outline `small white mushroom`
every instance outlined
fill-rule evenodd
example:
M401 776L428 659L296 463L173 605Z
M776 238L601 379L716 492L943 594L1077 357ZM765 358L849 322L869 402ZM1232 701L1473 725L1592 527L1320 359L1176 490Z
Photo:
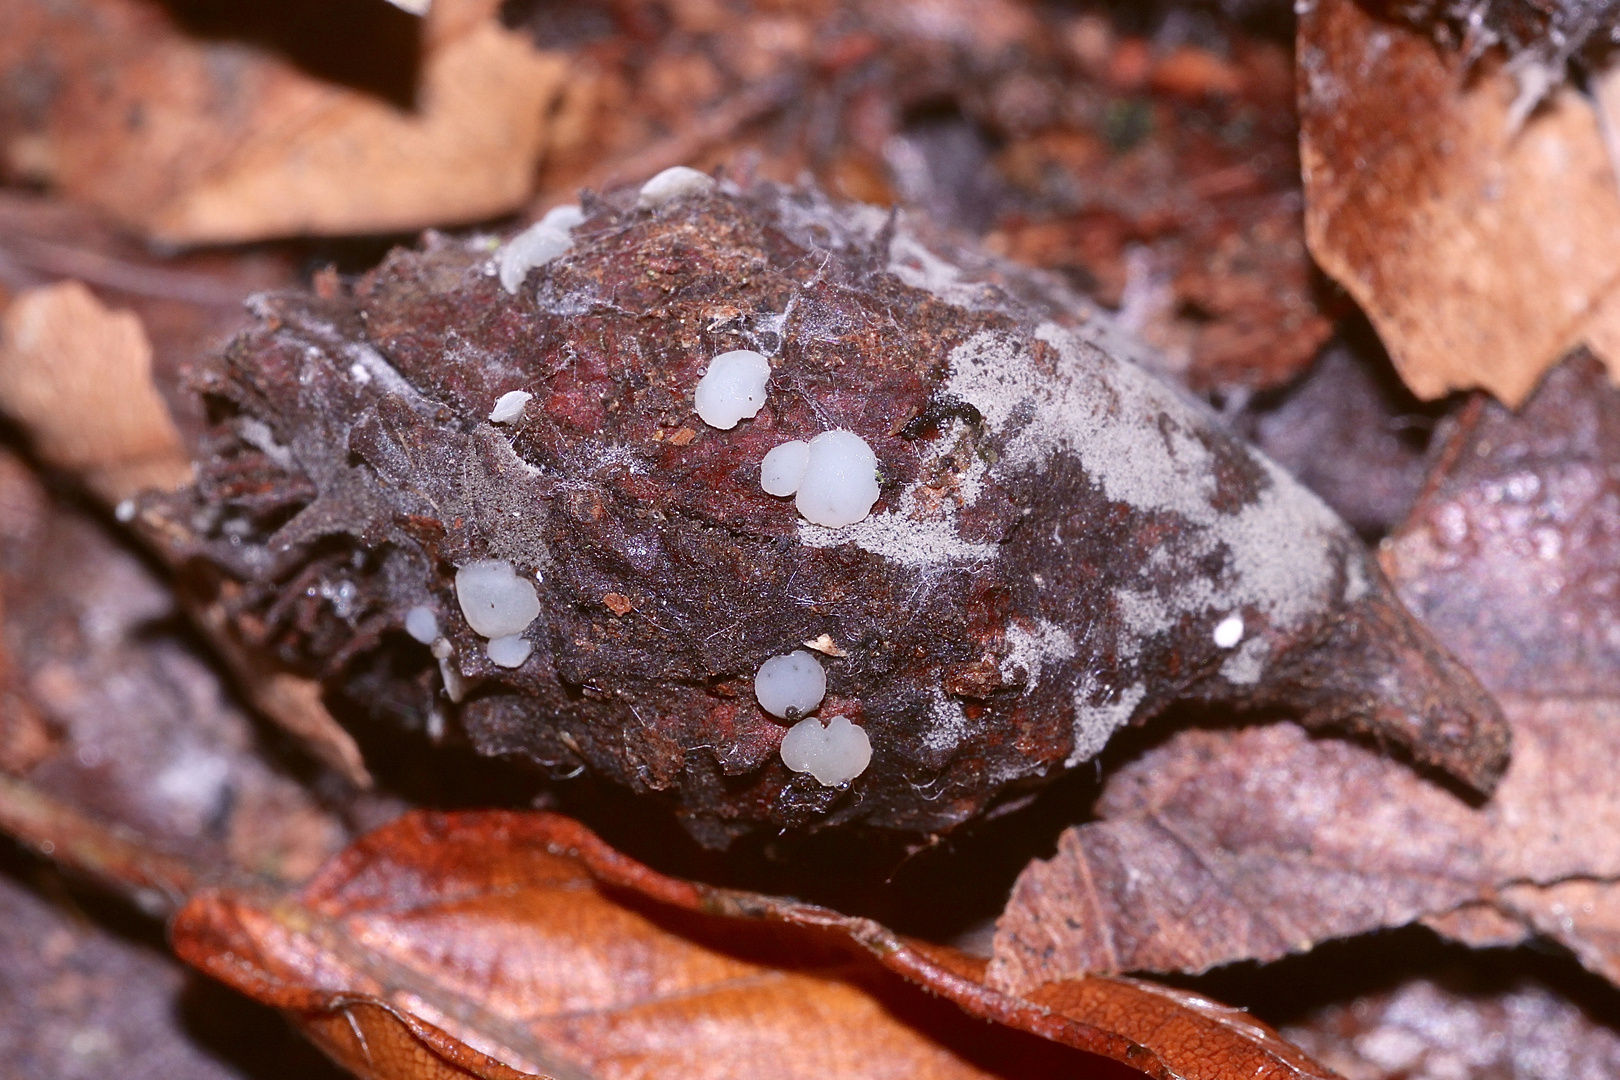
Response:
M491 661L499 666L507 668L516 668L522 665L532 652L532 643L524 637L515 634L495 638L486 644L486 654Z
M455 580L458 604L472 629L481 636L492 639L521 633L540 613L540 604L534 584L515 573L511 564L503 560L480 560L457 569Z
M496 423L506 423L519 417L533 396L530 392L515 390L503 394L498 398L489 416L490 421Z
M569 232L576 227L584 222L585 216L581 207L576 204L561 204L548 211L541 219L540 224L546 225L565 233Z
M425 645L432 645L439 637L439 628L436 614L430 606L418 605L408 611L405 618L405 629L412 638Z
M761 464L761 486L766 493L777 496L793 495L798 489L809 461L809 446L805 441L795 440L778 445L766 453Z
M801 515L813 524L834 528L859 522L866 517L879 497L876 456L864 439L850 431L840 429L822 433L809 442L806 468L797 490L795 504Z
M813 711L823 700L826 690L826 675L820 663L811 653L801 649L788 654L773 657L762 664L755 677L755 691L758 702L765 711L779 718L793 719Z
M834 715L824 726L818 718L810 717L794 725L783 737L779 751L784 764L794 772L809 773L823 786L832 787L846 785L864 772L871 760L872 750L870 741L864 730L842 715Z
M572 239L567 231L542 220L512 238L500 251L497 260L500 283L510 295L517 292L530 270L543 266L564 254L572 247Z
M1235 613L1228 616L1215 627L1213 634L1213 639L1216 646L1223 649L1228 649L1234 647L1241 641L1244 631L1244 622L1241 615Z
M708 193L716 187L715 181L707 174L685 166L675 166L661 171L646 182L639 191L638 205L644 208L655 207L692 194Z
M713 357L694 391L694 406L700 418L707 425L724 430L733 428L741 419L755 417L766 400L766 386L771 373L768 360L760 353L750 350L733 350Z

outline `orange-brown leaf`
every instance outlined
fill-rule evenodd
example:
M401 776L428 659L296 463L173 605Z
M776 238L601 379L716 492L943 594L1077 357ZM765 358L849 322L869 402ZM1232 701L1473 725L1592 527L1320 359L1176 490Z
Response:
M812 906L669 879L614 851L576 822L550 814L412 814L359 840L291 900L212 891L197 896L177 917L171 934L182 958L260 1000L289 1011L332 1056L365 1078L411 1080L429 1077L841 1077L976 1078L1056 1069L1095 1073L1098 1053L1157 1077L1293 1078L1331 1075L1247 1016L1184 992L1125 979L1090 979L1042 987L1025 999L998 993L983 982L984 962L947 948L906 941L878 924Z
M1320 266L1345 287L1368 314L1407 385L1422 398L1438 398L1454 388L1483 387L1511 405L1519 402L1562 354L1585 339L1602 348L1614 340L1615 316L1602 310L1620 275L1620 250L1609 240L1620 228L1620 201L1598 118L1589 101L1572 89L1560 89L1516 131L1514 78L1490 59L1473 66L1459 50L1446 51L1417 29L1379 21L1354 0L1323 0L1302 9L1297 54L1307 241Z

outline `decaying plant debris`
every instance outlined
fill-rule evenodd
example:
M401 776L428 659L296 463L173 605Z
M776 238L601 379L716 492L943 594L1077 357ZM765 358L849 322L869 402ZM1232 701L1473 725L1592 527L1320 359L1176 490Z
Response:
M0 349L0 834L0 1069L30 1078L335 1076L297 1030L362 1077L778 1076L1301 1078L1335 1068L1353 1080L1597 1080L1620 1059L1620 851L1612 770L1615 712L1616 341L1613 2L813 0L434 0L427 19L389 5L239 5L190 0L16 0L0 11ZM875 757L846 789L789 772L751 684L760 660L798 647L813 652L832 690L817 714L854 716ZM819 530L760 487L765 450L842 426L877 449L882 498L857 525ZM498 668L463 619L451 581L457 563L488 554L514 562L545 611ZM765 409L725 432L693 415L692 389L711 355L754 347L775 365ZM571 251L508 293L490 276L515 229L588 192ZM677 164L721 179L714 197L636 210L634 184ZM1371 564L1354 536L1221 426L1250 438L1380 552ZM535 396L495 424L493 403L515 389ZM251 247L153 247L256 237Z
M441 670L397 631L412 606L431 605L455 652L446 662L456 717L483 752L522 755L563 776L589 766L639 790L673 790L698 834L717 844L735 827L856 822L938 831L1097 753L1119 725L1146 720L1177 699L1289 705L1313 725L1333 723L1382 737L1488 791L1507 759L1506 732L1491 700L1403 611L1349 528L1278 468L1234 439L1200 408L1130 363L1106 316L1035 277L955 251L949 262L890 214L767 185L691 197L660 211L632 208L629 194L590 202L575 248L508 298L490 272L490 242L435 240L418 252L398 251L352 290L260 299L258 324L197 378L219 415L193 490L177 500L149 499L141 520L170 556L209 564L218 600L248 643L361 699L400 703L412 724L442 724ZM847 792L791 775L774 757L782 729L753 702L750 680L764 659L820 641L831 685L823 715L847 714L870 733L875 763ZM758 487L758 463L772 445L832 428L852 429L877 449L884 496L869 519L835 530L812 525ZM511 672L490 662L455 606L454 567L499 558L538 580L543 610L530 660ZM752 346L776 358L765 412L731 432L709 429L692 414L691 391L712 355ZM484 417L512 389L536 395L519 420L498 428ZM1216 626L1236 618L1239 640L1221 642Z

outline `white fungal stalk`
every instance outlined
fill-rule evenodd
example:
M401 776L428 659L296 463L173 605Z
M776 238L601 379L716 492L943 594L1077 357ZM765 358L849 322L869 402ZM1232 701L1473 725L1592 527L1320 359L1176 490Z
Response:
M871 761L872 749L870 741L864 730L842 715L834 715L824 726L818 718L811 717L799 722L785 734L780 745L779 752L784 764L794 772L809 773L823 786L834 787L848 784L865 771Z
M788 654L773 657L760 666L755 679L756 699L766 712L779 718L792 719L805 715L819 706L826 693L826 677L822 666L813 654L801 649Z
M708 425L725 431L735 427L740 420L755 417L766 400L766 388L771 372L768 360L760 353L750 350L733 350L713 358L694 392L694 406L700 418Z
M879 497L876 456L864 439L852 432L840 429L822 433L808 443L806 468L796 490L795 505L802 516L813 524L834 528L853 524L866 518Z

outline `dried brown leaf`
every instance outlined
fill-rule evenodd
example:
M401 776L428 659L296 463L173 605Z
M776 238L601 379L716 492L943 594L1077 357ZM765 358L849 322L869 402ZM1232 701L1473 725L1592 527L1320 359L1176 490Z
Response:
M993 977L1012 988L1087 971L1199 969L1243 958L1273 959L1321 940L1466 909L1466 916L1437 920L1441 929L1495 943L1512 934L1502 919L1547 929L1554 899L1518 885L1620 877L1620 806L1611 766L1620 749L1620 636L1613 599L1620 589L1620 395L1587 357L1559 367L1518 416L1493 405L1466 414L1445 446L1437 474L1384 555L1402 595L1497 690L1514 731L1514 760L1494 798L1478 808L1362 746L1310 738L1291 725L1179 735L1112 777L1098 808L1104 820L1065 833L1056 859L1027 868L998 927ZM1601 971L1605 918L1595 907L1582 958ZM1476 909L1478 901L1491 903L1498 919Z
M152 350L138 318L131 312L108 310L81 283L71 281L27 291L13 301L0 320L0 410L24 426L41 457L54 466L82 476L88 486L112 503L146 488L175 488L192 480L192 467L172 418L151 382Z
M485 218L517 208L528 195L547 132L547 110L566 74L565 60L537 52L524 36L500 27L491 0L446 0L434 6L422 32L422 61L416 106L407 108L363 91L316 78L280 56L235 42L190 36L153 6L130 0L86 0L79 10L23 0L0 12L0 66L14 119L1 127L13 171L23 170L155 237L174 243L236 241L285 235L383 232ZM48 70L40 71L40 55L54 58Z
M1086 1069L1089 1061L995 1028L952 1029L948 1006L928 1006L888 970L977 1016L1064 1046L1100 1053L1158 1078L1293 1078L1329 1075L1251 1018L1188 993L1129 980L1094 979L1043 987L1024 1000L997 993L982 982L983 962L943 948L904 941L876 924L815 907L667 879L611 850L577 823L552 815L489 812L451 815L415 813L359 840L295 898L276 900L229 892L202 892L174 920L172 935L181 957L260 1000L288 1010L336 1059L367 1078L586 1076L963 1077L1018 1075L1021 1068Z
M1511 76L1490 58L1471 66L1465 55L1443 49L1418 30L1376 20L1356 0L1324 0L1302 9L1297 49L1307 239L1318 263L1347 289L1370 317L1406 383L1422 398L1436 398L1455 388L1483 387L1511 405L1520 402L1557 358L1589 336L1589 327L1620 278L1620 250L1609 239L1620 231L1620 201L1597 115L1574 89L1560 89L1517 131L1510 115L1518 90Z

